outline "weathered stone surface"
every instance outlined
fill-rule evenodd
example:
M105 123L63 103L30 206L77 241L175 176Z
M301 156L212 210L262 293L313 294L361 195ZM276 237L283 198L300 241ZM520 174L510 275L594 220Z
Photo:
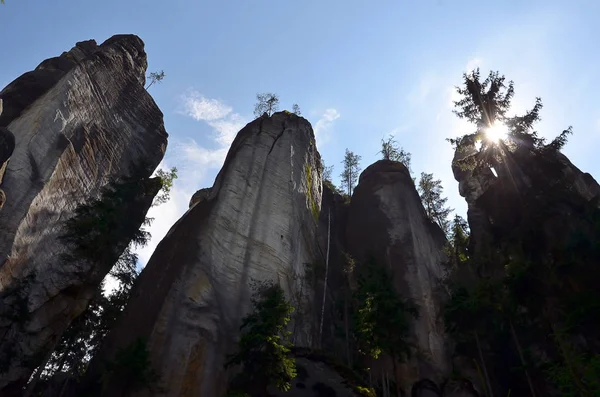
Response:
M432 381L428 379L424 379L414 384L411 391L411 397L441 397L442 394L437 385Z
M310 124L302 118L282 112L269 117L264 116L252 122L239 132L207 198L192 206L172 228L158 246L135 286L132 298L121 320L107 338L102 350L93 363L92 374L100 374L102 360L113 356L118 349L129 345L138 337L147 338L153 368L157 374L157 388L139 392L136 396L196 397L222 395L227 379L223 366L225 356L234 350L241 319L250 308L249 284L252 278L261 280L270 279L280 284L297 307L305 305L303 296L309 294L301 285L305 264L315 259L316 218L321 203L321 182L318 170L319 158ZM309 346L311 331L298 324L293 328L296 343Z
M205 188L199 190L192 196L190 200L189 207L190 208L202 201L203 201L207 200L210 196L211 192L211 188Z
M18 78L3 91L4 109L0 125L7 125L16 138L15 148L1 185L8 197L0 216L0 290L3 309L15 301L15 288L25 290L25 315L17 321L4 309L0 315L0 357L9 361L9 367L0 377L0 394L9 395L11 390L18 396L20 386L58 340L70 322L84 310L89 299L108 270L95 268L93 263L82 261L67 267L60 258L66 248L57 238L63 231L64 222L72 217L76 207L98 196L101 187L111 180L128 175L136 164L145 163L145 178L149 177L162 158L166 147L167 139L161 112L143 86L147 64L143 43L137 36L114 36L98 47L93 41L78 44L75 48L59 57L43 62L37 69ZM145 213L151 203L152 195L131 203L132 215ZM155 193L158 187L155 180L147 187Z
M325 273L326 258L329 257L327 272L327 289L324 312L322 336L319 344L319 334L315 335L316 346L329 352L345 363L350 362L348 345L346 339L340 337L337 327L344 323L344 312L340 313L339 302L349 302L351 292L348 287L349 277L346 267L346 234L349 205L342 196L333 191L324 183L320 217L319 217L317 266ZM324 275L316 275L310 282L316 286L314 293L314 309L315 317L309 320L320 326L321 317L323 309ZM345 305L345 309L349 310L349 306Z
M461 380L448 380L444 386L443 391L443 397L479 397L480 395L474 388L470 381L463 379Z
M64 52L61 56L45 60L32 71L24 74L12 82L1 91L0 94L4 101L4 108L0 118L0 125L5 127L13 120L19 116L23 110L32 104L58 82L72 69L80 62L91 55L99 49L94 39L84 42L80 42L68 52Z
M299 352L293 353L296 359L297 377L293 380L291 389L287 392L282 392L270 386L269 393L276 397L302 397L325 396L347 397L362 396L366 396L367 387L358 376L350 369L341 365L328 357L312 353L309 350L299 349Z
M0 127L0 187L2 184L2 180L8 164L8 162L14 150L15 144L15 139L13 134L7 129L3 127ZM0 188L0 208L1 210L6 200L6 196L4 191ZM0 97L0 116L2 115L3 109L3 101Z
M450 371L446 346L444 327L441 317L442 296L439 290L439 281L443 274L442 264L443 258L442 249L446 240L442 230L427 218L417 191L406 167L400 163L382 160L368 167L361 175L351 201L347 233L348 250L357 261L357 267L371 255L380 263L386 265L391 270L396 288L403 296L416 304L419 310L419 319L413 322L412 339L419 349L407 363L398 364L399 371L398 378L404 391L408 393L413 383L426 377L440 383Z

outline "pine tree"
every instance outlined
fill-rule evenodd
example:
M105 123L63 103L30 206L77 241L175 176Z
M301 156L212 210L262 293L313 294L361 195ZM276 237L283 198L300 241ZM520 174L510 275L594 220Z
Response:
M387 269L372 258L360 267L357 281L358 287L354 294L354 298L357 305L354 328L359 352L375 359L384 354L392 358L394 369L394 374L397 375L396 366L396 360L403 361L411 355L408 339L412 318L418 318L418 311L416 307L401 297L393 285L393 278ZM396 387L399 388L399 382L396 378Z
M341 190L346 191L349 197L351 196L355 185L357 184L359 174L361 170L359 163L361 159L361 156L355 154L347 149L346 150L344 159L341 163L345 166L340 176L342 181L342 185Z
M260 117L266 112L268 116L272 116L279 108L279 95L272 93L259 93L256 95L257 103L255 104L254 113L255 117Z
M283 288L270 282L260 282L253 285L254 293L252 299L253 311L244 318L240 328L243 332L238 345L238 352L229 356L225 366L227 368L236 365L243 365L243 370L235 388L250 392L254 396L267 396L267 386L272 385L283 391L288 391L291 386L291 381L296 375L295 360L289 356L292 345L289 340L290 332L285 329L295 308L286 300Z
M412 175L411 164L411 153L407 152L401 147L398 144L394 139L392 135L390 135L387 140L382 139L381 144L382 149L379 153L381 154L383 159L386 160L396 161L401 163L406 166L406 167Z
M421 175L418 186L418 191L428 218L439 225L446 235L450 233L448 216L454 210L446 206L447 198L442 196L443 192L443 188L441 184L441 180L435 180L432 174L422 172Z
M143 227L149 225L152 220L146 217L142 223L142 228L138 228L139 223L124 213L140 194L153 194L153 189L147 190L152 179L138 177L143 168L138 166L131 177L111 182L103 190L99 198L81 206L76 211L76 215L66 223L65 232L62 238L76 246L72 253L65 256L65 260L90 259L101 260L110 267L109 275L117 281L117 287L108 293L104 291L104 280L99 286L85 311L70 324L44 366L38 369L42 378L47 379L57 374L64 373L75 379L83 376L91 359L95 354L105 336L115 323L127 304L133 285L139 274L137 269L138 259L133 249L143 246L149 241L150 235ZM173 180L176 176L176 169L172 169L169 173L156 172L162 187L155 197L154 205L168 201ZM115 261L111 248L132 232L133 239ZM103 249L107 254L97 254Z
M149 76L147 77L150 81L150 82L145 89L148 90L153 84L157 83L161 83L164 78L165 78L165 74L163 70L162 70L158 72L151 72Z
M292 109L292 113L293 113L298 116L301 116L301 112L300 108L298 104L293 104Z
M455 107L453 111L459 118L467 120L475 126L475 132L453 139L447 140L459 148L463 142L472 141L478 141L482 144L476 154L466 157L457 163L462 169L472 169L483 166L496 167L501 159L517 149L525 149L530 151L553 150L558 151L566 144L568 135L573 134L570 126L548 144L544 138L539 137L537 133L533 128L536 122L540 120L539 114L543 106L540 97L536 98L535 103L532 109L519 116L508 116L514 94L514 84L511 80L506 84L506 78L497 72L491 71L486 79L481 81L481 72L477 69L471 72L463 74L463 86L455 88L461 98L454 102ZM490 139L488 132L495 127L500 127L506 130L506 136L502 139Z

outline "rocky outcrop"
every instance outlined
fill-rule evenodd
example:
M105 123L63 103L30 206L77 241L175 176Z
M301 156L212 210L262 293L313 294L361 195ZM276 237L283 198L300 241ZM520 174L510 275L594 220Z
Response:
M15 139L13 134L6 128L0 126L0 208L1 210L6 200L5 192L1 189L2 181L5 172L10 158L14 150L15 144ZM3 109L3 101L0 97L0 116L2 115Z
M15 148L3 178L2 187L8 198L0 215L0 295L2 309L0 315L0 395L20 394L20 389L34 368L40 364L72 320L80 314L109 269L97 267L93 261L79 261L67 264L61 259L68 249L59 237L63 232L65 221L73 217L76 208L98 197L101 188L109 182L130 175L136 167L141 171L140 177L147 179L164 156L167 140L161 112L144 88L147 63L143 42L134 35L114 36L99 46L93 41L79 43L69 52L43 62L34 70L16 79L0 93L4 103L4 111L0 119L0 127L6 126L15 135ZM157 181L148 181L138 199L129 203L132 217L143 219L160 185Z
M390 269L397 291L417 305L420 317L413 322L412 339L417 348L411 359L406 363L398 364L399 370L398 378L404 391L408 392L417 380L428 378L439 384L450 371L446 347L444 327L441 318L442 295L439 289L439 282L443 274L442 263L444 258L442 252L446 239L441 229L427 218L420 199L408 170L401 163L382 160L368 167L361 175L351 201L347 230L348 249L359 266L371 256L379 263L384 264Z
M334 359L319 352L303 348L295 348L292 353L296 361L296 366L297 376L291 383L291 389L285 393L274 388L270 388L269 393L274 396L279 397L301 397L324 396L349 397L375 397L375 392L364 384L363 381L355 372L341 364Z
M223 370L224 356L234 350L241 320L250 308L250 284L253 279L263 280L270 279L280 284L297 308L309 306L304 302L309 293L301 284L306 264L315 259L315 238L321 200L320 161L310 124L304 119L282 111L270 117L264 116L250 123L239 132L230 149L224 165L208 195L193 205L171 229L160 243L139 278L130 302L117 326L108 336L102 350L92 364L92 377L101 375L103 360L114 356L118 349L127 347L139 337L146 339L157 381L156 387L138 392L140 396L194 397L223 395L228 375ZM296 317L292 336L298 345L310 345L310 330L307 323ZM108 391L110 395L118 395L114 383Z

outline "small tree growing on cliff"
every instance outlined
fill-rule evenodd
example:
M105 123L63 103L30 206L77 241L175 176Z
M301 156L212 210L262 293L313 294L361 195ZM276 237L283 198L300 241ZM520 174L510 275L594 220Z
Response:
M301 112L300 108L298 104L293 104L292 109L292 113L293 113L298 116L301 116Z
M234 365L243 365L244 369L238 387L245 389L253 395L267 395L267 386L272 385L283 391L288 391L291 386L290 382L296 375L295 360L288 356L292 345L289 340L290 332L285 329L294 310L293 306L285 299L284 290L278 285L274 285L271 281L253 284L254 293L252 299L253 311L244 318L240 329L244 332L238 344L239 352L229 356L225 366L227 368Z
M360 352L375 359L382 354L387 354L393 359L394 373L397 374L396 368L396 360L403 360L410 356L410 348L407 340L412 318L418 318L417 308L401 297L396 290L392 282L393 278L389 271L372 258L362 266L358 274L358 287L354 294L354 298L357 303L357 310L355 316L355 332ZM396 385L400 385L397 378Z
M346 150L344 159L342 162L344 168L340 176L342 180L342 190L345 190L350 197L357 182L359 174L361 170L359 163L361 159L361 156L355 154L347 149Z
M447 198L442 196L443 192L443 188L441 184L441 180L434 179L433 174L421 172L421 177L418 186L418 191L428 218L439 225L446 235L448 235L450 231L448 216L454 210L446 206Z
M160 205L166 203L170 198L170 193L173 186L174 180L178 178L177 172L179 171L174 167L167 171L160 169L156 171L156 177L160 178L162 186L161 190L154 199L153 206Z
M391 134L387 140L382 138L381 143L382 150L379 152L384 160L396 161L404 164L412 175L411 164L411 154L398 145L398 144Z
M269 117L279 110L279 95L272 93L258 93L256 96L257 102L254 108L254 113L255 117L259 117L266 113Z
M158 71L160 72L151 72L149 76L147 77L150 81L150 82L145 89L148 90L153 84L162 82L165 76L165 74L163 70Z

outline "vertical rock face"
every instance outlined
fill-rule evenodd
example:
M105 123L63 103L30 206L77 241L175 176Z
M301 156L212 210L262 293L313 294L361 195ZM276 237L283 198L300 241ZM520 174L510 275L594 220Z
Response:
M282 286L296 307L302 306L307 291L301 289L305 263L313 261L315 254L315 237L321 199L320 161L310 124L302 118L283 112L270 117L264 116L249 124L239 132L231 147L224 165L210 190L203 190L191 203L191 207L171 229L161 242L141 275L125 313L107 340L93 366L99 375L102 359L113 356L118 349L126 347L138 337L146 338L158 383L155 388L140 391L140 396L192 397L222 395L226 379L223 368L225 354L233 352L242 317L249 311L249 284L252 279L273 280ZM296 319L299 326L294 327L294 338L299 345L310 345L310 330L303 327L301 319ZM109 392L117 395L115 384Z
M15 143L15 139L13 134L6 128L0 126L0 186L1 186L3 177L10 158L14 150ZM0 187L0 208L1 210L6 199L6 196L3 190ZM0 116L2 115L3 105L3 101L0 97Z
M427 218L420 199L406 166L396 162L382 160L368 167L362 174L352 197L347 228L347 237L348 249L357 262L357 267L370 256L390 269L398 292L418 306L419 318L413 322L412 337L418 348L418 352L403 366L399 378L405 391L409 390L412 384L422 378L428 378L439 383L449 372L449 366L445 340L444 327L441 317L442 296L439 290L439 282L443 274L442 264L443 258L442 250L446 239L441 229Z
M84 310L91 296L109 269L95 267L94 263L83 261L67 265L60 257L67 249L60 239L65 221L72 217L76 208L98 197L101 188L109 181L129 176L135 166L143 165L142 177L147 179L163 157L167 141L161 112L144 88L147 63L143 42L135 35L114 36L99 46L93 41L84 42L59 57L46 60L34 70L18 78L0 93L4 104L0 127L7 127L15 136L15 147L3 177L2 188L8 197L0 214L0 345L0 394L9 396L10 390L17 391L36 366L40 364L72 320ZM132 216L143 218L159 186L153 181L139 202L130 202ZM17 295L21 297L18 316L13 312Z

